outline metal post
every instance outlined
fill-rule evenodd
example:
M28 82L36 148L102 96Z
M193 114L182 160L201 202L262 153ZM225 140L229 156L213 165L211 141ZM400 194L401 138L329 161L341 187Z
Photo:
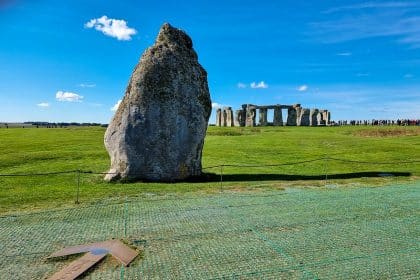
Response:
M220 192L223 192L223 165L221 165L220 168Z
M325 157L324 160L324 164L325 180L325 186L327 186L328 175L327 172L327 167L328 157Z
M77 170L77 192L76 199L75 203L78 204L79 204L79 200L80 186L80 170Z
M124 237L127 238L127 226L128 212L128 208L127 195L125 198L124 208L125 206L124 213Z

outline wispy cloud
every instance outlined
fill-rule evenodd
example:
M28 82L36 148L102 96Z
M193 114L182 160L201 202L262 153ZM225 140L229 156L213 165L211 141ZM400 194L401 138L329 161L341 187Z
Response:
M56 100L57 100L61 102L82 102L83 96L71 92L57 91L56 96Z
M345 84L341 85L331 85L320 90L316 97L316 102L320 102L324 107L332 112L332 116L334 120L343 119L379 119L383 118L387 119L406 118L419 118L420 99L420 94L418 91L418 86L368 86L364 84L354 85L356 84Z
M116 112L118 110L120 103L121 105L122 100L120 100L122 99L118 100L116 104L112 107L110 109L112 112Z
M248 86L246 84L239 82L237 85L238 88L245 88Z
M232 106L222 104L215 102L212 103L212 108L215 109L223 108L224 107L230 107Z
M96 87L96 84L92 83L83 83L79 84L79 87L86 88L92 88Z
M38 103L37 106L41 108L46 108L50 107L50 104L46 102L40 102L42 103Z
M250 85L251 88L254 89L265 89L269 87L268 84L267 84L263 81L258 82L260 83L254 82L253 81Z
M343 53L338 53L335 55L340 56L350 56L353 54L350 52L341 52Z
M320 40L326 43L335 43L377 37L395 37L395 41L409 46L413 48L420 48L420 16L417 15L420 8L420 3L404 2L369 2L356 5L337 7L329 9L324 13L334 13L334 16L327 17L335 19L311 23L312 34L316 40Z
M375 9L388 8L400 8L415 7L420 5L418 3L406 2L366 2L358 4L334 7L333 7L322 12L327 14L331 13L334 13L351 10Z
M415 76L412 74L406 74L405 73L404 78L409 79L413 78Z
M366 77L370 76L370 73L357 73L356 76L359 77Z
M298 87L297 90L301 92L307 91L309 87L306 85L302 85Z
M104 34L108 36L116 38L119 40L131 40L133 35L134 35L138 32L133 28L128 27L126 21L121 19L111 19L104 15L100 18L92 19L84 25L86 29L87 28L94 28L98 31L100 31Z

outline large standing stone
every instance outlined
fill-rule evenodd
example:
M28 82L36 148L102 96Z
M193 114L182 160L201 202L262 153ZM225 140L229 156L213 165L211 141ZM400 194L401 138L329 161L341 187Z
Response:
M227 125L227 113L225 109L222 109L221 120L221 126L226 127Z
M241 110L235 110L234 119L234 125L238 127L241 126L245 126L245 121L244 110L240 109Z
M221 115L222 113L220 108L219 107L216 111L216 126L221 126Z
M224 110L226 114L226 126L229 127L233 127L234 125L234 121L233 112L231 107L225 107Z
M165 23L161 29L154 45L146 50L134 70L122 101L105 134L105 146L111 158L110 174L105 177L106 180L125 179L143 179L157 181L174 181L201 174L201 158L204 139L211 110L211 103L207 80L207 73L198 62L197 55L194 51L192 41L186 33Z
M268 109L263 107L260 107L259 110L259 125L262 126L267 126L267 113Z
M317 116L319 111L318 109L311 109L310 112L310 126L317 126L318 124Z
M329 125L330 123L330 112L328 110L324 110L323 117L324 120L326 125Z
M309 126L310 124L310 110L305 108L304 107L301 111L300 118L300 125L303 126Z
M296 125L298 126L302 125L300 123L300 118L302 110L302 108L299 103L299 106L294 106L294 107L296 111Z
M325 118L325 114L326 116L325 111L327 110L319 110L317 117L318 125L322 125L320 126L326 125Z
M297 124L297 114L296 107L292 106L291 105L288 109L287 123L285 124L288 126L296 126Z
M249 127L254 127L256 124L256 110L255 106L251 105L247 105L246 112L246 126Z
M280 106L276 106L274 110L273 125L276 126L281 126L283 125L282 114L281 108Z

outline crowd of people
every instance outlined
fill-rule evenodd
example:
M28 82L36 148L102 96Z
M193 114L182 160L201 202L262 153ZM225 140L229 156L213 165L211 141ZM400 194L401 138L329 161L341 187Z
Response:
M331 125L343 126L344 125L354 125L352 126L361 125L369 125L384 126L388 125L409 126L419 126L420 124L420 119L408 119L386 120L377 120L373 119L371 120L347 120L331 121Z

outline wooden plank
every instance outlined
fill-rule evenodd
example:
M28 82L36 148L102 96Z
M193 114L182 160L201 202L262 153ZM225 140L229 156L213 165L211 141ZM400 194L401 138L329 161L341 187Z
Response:
M48 258L50 258L61 257L75 254L88 252L96 248L101 248L104 243L105 242L97 242L99 243L94 243L82 245L73 246L64 248L63 249L56 252L47 257Z
M110 240L102 242L94 243L83 245L79 245L65 248L54 253L47 258L63 257L64 256L70 255L87 252L92 252L97 251L102 249L104 250L108 250L110 254L111 254L120 261L126 266L127 266L137 257L138 253L134 250L127 246L119 240Z
M83 256L72 262L67 266L49 278L49 280L74 280L85 272L101 260L106 256L108 252L100 254L93 254L89 252Z
M132 249L120 241L118 240L111 240L104 243L109 243L104 248L108 249L110 253L122 263L126 266L127 266L137 257L138 253L138 252Z

